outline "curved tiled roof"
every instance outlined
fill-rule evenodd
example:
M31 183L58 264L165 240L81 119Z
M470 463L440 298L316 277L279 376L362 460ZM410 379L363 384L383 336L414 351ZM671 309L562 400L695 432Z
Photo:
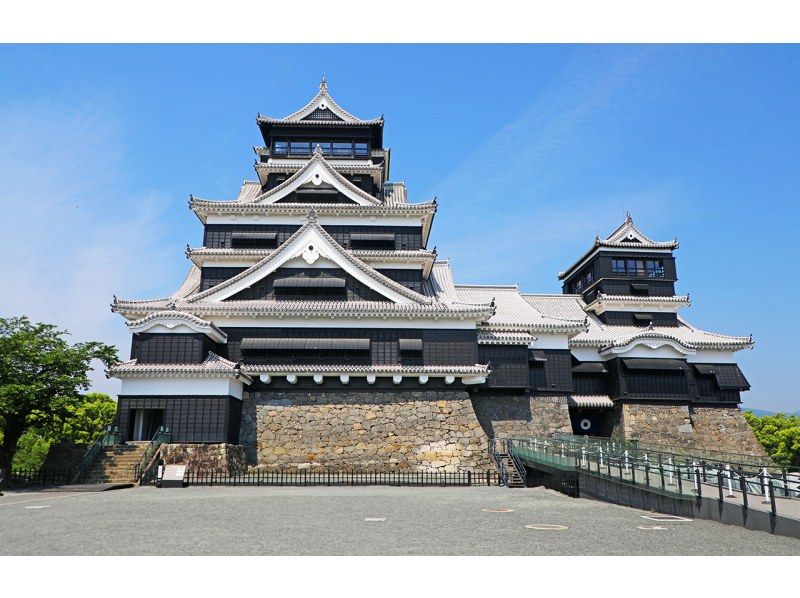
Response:
M208 357L200 364L140 364L135 359L124 362L110 368L107 373L108 377L124 378L137 377L227 377L241 378L248 383L252 380L244 373L240 371L239 365L210 351Z
M209 332L213 332L217 339L221 339L217 342L224 342L228 335L213 323L202 319L188 312L173 310L165 310L163 311L155 311L144 317L127 323L127 326L132 329L136 329L141 328L147 324L162 319L183 320L197 328Z
M322 227L314 221L310 220L294 233L274 252L249 268L219 284L191 296L187 300L193 303L204 298L215 294L261 270L268 267L271 262L279 262L292 248L292 243L304 235L311 228L339 252L340 256L376 282L409 299L421 304L428 304L432 302L431 298L416 292L389 278L375 270L340 246Z
M286 373L325 373L325 372L346 374L350 373L383 374L430 374L487 375L491 372L488 364L462 365L430 365L416 366L397 364L375 365L358 365L296 364L250 365L244 364L243 368L252 375L262 372L271 373L275 372Z
M180 301L175 304L175 308L198 314L207 315L228 315L306 317L370 317L393 318L428 317L481 319L490 316L493 308L490 304L478 305L453 305L442 303L433 303L428 305L367 301L287 301L253 300L227 301L199 301L192 303ZM164 299L151 302L132 302L118 301L114 308L115 312L133 314L167 308Z
M296 188L304 175L318 165L324 169L333 179L333 180L364 201L369 205L382 205L381 201L358 187L342 175L332 166L325 159L319 147L316 147L311 159L307 161L305 165L279 185L267 191L256 196L247 199L246 203L261 203L275 196L282 197L282 193L287 192L287 189L291 189Z
M483 327L512 331L518 331L563 332L567 334L580 330L583 326L583 316L578 320L557 318L543 313L522 296L515 285L509 286L455 285L456 296L463 301L472 303L494 301L496 308L496 312Z
M274 118L258 115L257 123L285 123L319 125L333 124L338 125L360 125L383 124L383 117L367 120L360 119L348 112L338 105L328 93L326 80L322 79L318 93L305 105L293 113L282 118ZM303 120L317 108L327 109L341 120Z
M589 313L587 330L570 339L570 345L575 347L586 346L605 348L626 346L638 340L651 338L671 340L688 349L696 350L701 349L724 350L734 351L753 347L752 337L743 337L731 336L705 331L690 325L686 321L678 317L679 326L645 326L647 327L605 325L594 315Z
M678 239L662 242L655 241L643 234L635 225L631 216L627 215L626 220L605 239L596 238L591 248L568 268L559 274L557 278L564 280L570 273L600 247L630 249L634 250L641 249L651 250L653 249L670 251L679 248Z
M478 329L477 339L479 344L504 345L523 345L527 346L537 341L536 337L526 332L511 332L495 331L483 329Z

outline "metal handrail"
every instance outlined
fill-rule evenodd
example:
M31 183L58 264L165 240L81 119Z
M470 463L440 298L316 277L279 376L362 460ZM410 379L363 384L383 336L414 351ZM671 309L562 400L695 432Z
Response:
M508 474L504 461L500 458L500 454L497 448L497 440L494 438L489 438L489 452L497 467L502 485L508 487Z
M764 466L771 468L776 468L772 459L767 456L749 455L712 450L685 448L667 444L615 437L578 436L571 434L554 434L553 439L560 441L576 444L595 444L619 446L634 452L646 452L659 453L663 455L700 460L718 461L739 464L749 467Z
M146 448L139 462L134 469L134 480L141 481L144 477L153 467L154 458L162 445L171 442L171 431L169 427L164 426L160 426L158 430L153 437Z
M657 492L667 492L671 494L701 496L703 486L717 486L721 501L725 490L730 498L736 492L763 497L763 502L775 502L776 498L800 500L800 473L791 473L784 469L777 473L770 472L767 467L751 467L747 469L739 464L675 457L675 455L631 449L623 443L609 443L604 447L602 443L572 442L565 439L531 437L527 438L514 438L509 442L510 454L528 452L538 456L542 462L559 467L585 471L589 474L618 479L632 485L644 485Z
M86 475L105 446L111 446L123 443L121 434L118 427L112 426L108 426L104 432L96 438L86 451L75 476L72 481L75 483L82 483Z

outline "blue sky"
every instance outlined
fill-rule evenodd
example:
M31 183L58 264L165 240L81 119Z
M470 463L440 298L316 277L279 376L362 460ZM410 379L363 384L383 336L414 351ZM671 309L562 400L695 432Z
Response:
M800 179L800 48L788 46L369 46L0 46L0 205L4 214L0 243L4 314L25 314L68 327L77 339L96 338L119 344L123 358L128 356L128 334L121 319L107 309L113 294L131 298L164 296L176 289L188 267L183 248L201 243L203 227L186 206L189 194L215 199L233 198L243 178L254 178L252 147L261 143L255 113L284 116L312 98L324 70L333 98L362 118L386 115L385 144L393 149L391 179L406 181L413 202L437 196L440 203L432 239L442 257L450 257L459 282L518 283L525 292L560 292L556 274L587 249L596 234L607 235L629 210L642 230L658 240L678 238L678 290L692 294L693 305L682 313L693 324L712 331L755 335L756 349L736 354L753 388L744 401L755 408L795 410L800 407L794 376L800 365L796 347L800 325L791 305L800 292L800 271L796 261ZM97 389L115 392L116 382L95 376Z

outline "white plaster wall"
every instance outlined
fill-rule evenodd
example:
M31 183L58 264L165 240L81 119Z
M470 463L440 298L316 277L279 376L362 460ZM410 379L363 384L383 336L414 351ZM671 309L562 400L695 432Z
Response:
M120 395L221 395L232 396L241 400L243 395L243 383L239 380L224 378L127 378L122 380Z
M532 332L532 334L538 338L534 343L530 345L530 348L541 349L569 349L569 340L567 335L542 334L540 333Z

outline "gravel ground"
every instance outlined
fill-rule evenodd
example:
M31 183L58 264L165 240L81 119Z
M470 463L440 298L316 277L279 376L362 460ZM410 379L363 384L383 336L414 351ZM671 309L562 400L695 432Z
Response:
M0 554L13 555L598 555L800 555L800 541L704 520L665 523L645 520L641 511L586 499L573 499L543 488L509 490L501 487L444 488L350 487L283 488L231 487L160 489L147 487L99 493L40 493L8 494L0 500ZM524 527L541 523L568 527L560 530L538 530ZM513 512L490 512L485 509L513 509ZM667 529L640 529L640 526L659 526Z

